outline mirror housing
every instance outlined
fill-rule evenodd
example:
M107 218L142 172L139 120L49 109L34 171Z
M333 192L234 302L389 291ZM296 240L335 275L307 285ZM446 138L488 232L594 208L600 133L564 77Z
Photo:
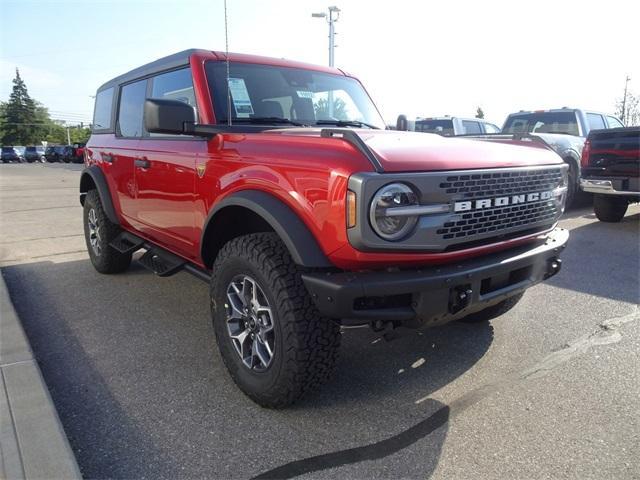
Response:
M195 124L196 120L196 113L193 107L181 101L166 99L149 98L145 100L144 107L144 124L146 131L153 133L176 134L186 134L185 128L185 124Z

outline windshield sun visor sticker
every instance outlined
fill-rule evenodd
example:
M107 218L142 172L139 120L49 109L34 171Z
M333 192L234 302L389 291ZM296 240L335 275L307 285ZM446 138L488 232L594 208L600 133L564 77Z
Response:
M299 98L306 98L313 99L314 97L314 93L310 91L297 90L296 92Z
M248 118L255 113L254 112L252 105L244 79L240 78L228 78L228 85L232 98L237 118Z

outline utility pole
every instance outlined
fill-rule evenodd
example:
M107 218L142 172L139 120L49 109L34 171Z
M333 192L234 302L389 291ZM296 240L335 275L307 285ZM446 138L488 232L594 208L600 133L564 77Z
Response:
M335 43L335 22L337 22L339 18L340 10L337 6L330 6L327 12L312 13L312 17L317 18L325 18L329 26L329 66L334 68L334 50L336 46ZM328 91L328 98L329 116L333 118L333 108L334 106L333 91Z
M626 109L627 91L628 83L630 80L630 78L627 74L625 81L624 97L623 98L621 114L622 114L622 118L621 119L623 124L626 126L627 122L626 121Z
M67 139L67 145L70 145L71 144L70 139L70 130L68 126L66 127Z

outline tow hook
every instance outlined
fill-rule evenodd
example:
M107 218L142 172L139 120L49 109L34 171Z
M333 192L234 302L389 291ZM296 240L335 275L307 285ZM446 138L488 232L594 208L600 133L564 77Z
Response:
M458 286L450 290L449 301L449 311L451 314L455 314L468 306L471 302L473 290L471 289L471 285L467 284L467 285Z
M562 264L562 260L559 258L552 258L547 261L547 270L544 278L546 279L556 274L560 271Z

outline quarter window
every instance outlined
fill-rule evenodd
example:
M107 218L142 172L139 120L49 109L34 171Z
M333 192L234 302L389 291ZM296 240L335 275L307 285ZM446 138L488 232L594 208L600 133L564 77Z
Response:
M496 126L492 124L488 123L484 123L485 133L500 133L500 129Z
M121 92L118 119L118 132L121 136L128 137L142 137L143 127L143 111L146 94L147 80L142 80L123 86Z
M106 130L111 128L111 118L114 88L113 87L97 92L94 111L93 124L93 130Z
M607 121L610 129L611 128L617 128L624 127L624 125L615 117L611 116L607 116Z

